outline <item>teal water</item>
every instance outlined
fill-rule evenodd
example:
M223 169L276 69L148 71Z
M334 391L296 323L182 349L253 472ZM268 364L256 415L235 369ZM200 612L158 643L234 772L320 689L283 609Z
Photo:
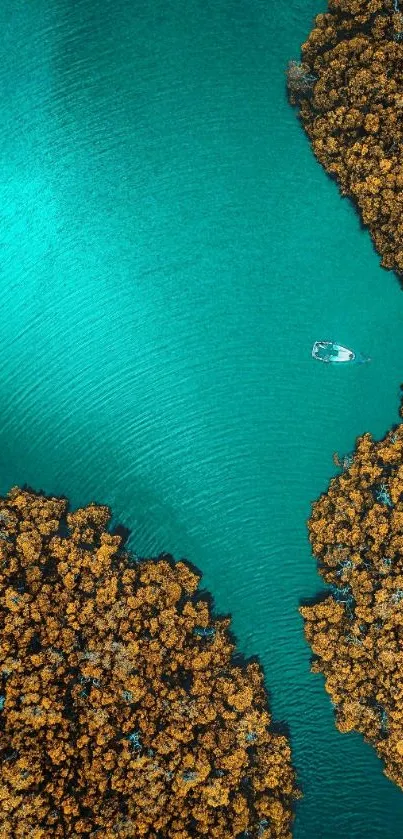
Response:
M50 493L67 494L75 506L94 500L110 503L117 518L132 529L131 545L143 556L167 550L198 565L221 613L231 611L241 651L261 656L270 690L273 717L288 721L303 800L298 804L295 839L398 839L403 836L403 794L386 780L374 752L358 736L338 734L321 678L309 673L309 654L297 609L301 598L312 596L321 588L304 529L311 503L333 475L332 452L350 452L356 436L367 429L379 437L397 418L403 339L403 295L393 275L384 272L352 208L320 168L285 97L283 69L289 57L296 57L320 5L318 1L210 0L137 0L2 0L0 14L3 42L0 71L2 89L0 210L1 310L0 490L24 482ZM310 360L312 341L329 337L372 356L372 364L336 369Z

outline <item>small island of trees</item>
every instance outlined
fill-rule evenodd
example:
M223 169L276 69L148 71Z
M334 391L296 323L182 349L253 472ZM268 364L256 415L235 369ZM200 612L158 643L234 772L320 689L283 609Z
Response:
M403 789L403 424L398 424L380 442L374 441L368 433L359 438L353 455L342 459L336 456L335 461L344 471L332 480L328 489L313 506L309 529L313 552L318 560L320 573L330 588L329 594L313 605L303 606L300 610L305 620L305 632L314 654L313 671L324 674L326 688L335 710L336 725L341 732L358 731L374 746L385 767L385 774Z
M330 0L328 13L317 15L314 27L302 49L302 62L291 61L288 68L288 88L291 103L299 105L301 121L311 141L314 153L327 172L338 181L342 194L352 197L382 259L382 265L397 272L403 280L402 212L403 208L403 0Z

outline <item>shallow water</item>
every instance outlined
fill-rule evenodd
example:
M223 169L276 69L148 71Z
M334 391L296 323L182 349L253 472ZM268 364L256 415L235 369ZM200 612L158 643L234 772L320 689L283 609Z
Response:
M198 565L221 613L231 611L241 651L261 656L270 690L273 715L290 726L295 763L305 796L297 811L295 839L396 839L403 834L403 795L384 776L374 752L359 736L338 734L321 677L312 675L297 604L321 588L304 529L311 503L333 475L332 452L350 452L356 436L366 429L378 437L396 420L403 345L403 295L393 275L384 272L354 212L316 162L284 92L284 66L289 57L296 57L320 4L311 0L275 4L265 0L180 0L150 3L125 0L2 0L0 24L4 37L0 74L2 89L0 224L2 366L1 370L0 437L1 491L23 481L38 489L70 496L74 506L94 500L111 504L116 517L132 529L131 545L143 556L167 550ZM331 368L309 358L313 340L331 338L373 356L371 365Z

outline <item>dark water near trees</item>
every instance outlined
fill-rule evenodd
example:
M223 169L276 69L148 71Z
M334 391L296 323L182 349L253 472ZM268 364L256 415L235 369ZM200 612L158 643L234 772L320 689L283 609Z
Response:
M259 654L264 665L275 719L289 722L297 771L305 796L298 806L295 839L395 839L403 834L403 794L384 778L377 756L358 736L338 734L320 677L312 675L297 604L321 588L304 529L311 502L325 487L333 471L332 451L348 452L362 430L379 436L396 420L403 345L403 296L394 277L383 272L354 212L319 167L284 95L284 66L297 52L319 7L314 0L273 3L268 0L180 0L150 3L127 0L3 0L0 10L3 45L0 75L2 84L1 275L2 304L0 314L2 344L0 438L1 491L24 481L47 492L67 494L75 505L97 500L111 504L117 518L132 528L132 546L144 556L168 549L199 566L221 612L231 611L241 651ZM373 356L371 365L331 369L310 359L311 342L329 337Z

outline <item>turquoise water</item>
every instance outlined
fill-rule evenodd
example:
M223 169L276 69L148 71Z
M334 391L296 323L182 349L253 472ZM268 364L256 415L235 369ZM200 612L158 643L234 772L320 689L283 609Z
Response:
M399 839L403 834L403 794L385 778L374 752L358 736L338 734L320 676L312 675L297 604L321 588L304 529L311 503L333 475L332 452L350 452L356 436L366 429L379 437L397 418L403 339L403 296L393 275L384 272L352 208L317 164L295 116L285 99L283 69L288 58L296 57L320 3L310 0L275 3L268 0L180 0L148 3L143 0L3 0L0 6L2 106L0 208L1 309L0 490L25 482L49 493L67 494L75 505L97 500L111 504L117 518L132 529L131 545L143 556L167 550L198 565L221 613L231 611L241 650L262 657L275 719L288 721L303 800L298 804L295 839ZM371 365L331 368L310 359L312 341L329 338L373 356Z

